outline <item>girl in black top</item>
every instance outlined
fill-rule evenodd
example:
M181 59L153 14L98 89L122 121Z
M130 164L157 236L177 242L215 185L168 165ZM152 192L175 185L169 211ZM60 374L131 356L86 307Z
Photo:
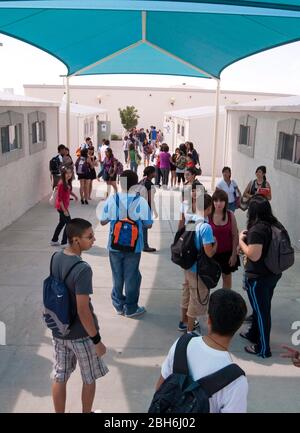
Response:
M240 336L247 339L254 344L245 347L246 352L266 358L271 356L270 343L271 319L271 302L276 285L282 274L276 275L269 271L264 262L272 237L271 225L276 225L281 226L277 219L273 216L271 207L268 199L260 195L255 195L251 200L249 205L247 231L240 232L239 247L246 256L245 273L245 284L247 292L253 311L253 319L252 324L247 333L241 333Z

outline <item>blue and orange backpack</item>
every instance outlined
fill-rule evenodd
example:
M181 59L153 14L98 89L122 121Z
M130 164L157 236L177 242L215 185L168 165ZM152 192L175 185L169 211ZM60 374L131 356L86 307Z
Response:
M139 235L139 228L137 222L129 218L128 213L128 207L126 210L126 218L120 219L120 201L119 196L120 195L116 194L116 209L117 215L116 220L117 220L113 228L111 239L111 249L115 250L127 252L134 252L136 247ZM132 200L131 207L134 202L140 196L138 195Z

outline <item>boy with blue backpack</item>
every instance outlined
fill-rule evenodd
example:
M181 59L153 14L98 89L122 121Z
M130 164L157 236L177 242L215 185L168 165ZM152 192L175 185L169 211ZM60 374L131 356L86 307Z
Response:
M142 276L139 270L139 265L142 251L144 246L143 235L143 228L151 228L153 222L151 216L151 211L147 202L140 194L137 194L133 191L138 182L138 177L136 173L130 170L125 170L120 177L120 181L122 192L109 197L104 205L100 220L102 225L110 224L110 228L108 246L110 263L112 271L113 281L113 287L111 296L113 305L119 315L124 315L129 318L140 316L146 312L145 307L139 306L138 303Z
M244 372L238 365L234 364L228 349L234 335L242 324L247 312L247 307L241 295L231 290L220 289L211 294L208 311L208 334L204 337L193 334L185 334L173 344L161 368L161 375L157 384L155 393L149 409L149 413L242 413L247 411L247 403L248 383Z
M107 374L108 370L101 357L106 353L106 348L101 339L98 321L94 313L90 298L93 292L92 275L91 267L81 259L81 253L90 249L95 241L94 234L91 223L83 219L75 218L70 221L65 229L69 243L68 247L52 256L50 266L50 275L44 282L43 294L44 312L44 319L46 324L52 331L55 355L54 376L52 391L55 412L64 413L66 402L66 386L71 373L75 370L77 361L80 368L83 383L82 392L82 412L87 413L91 412L95 393L95 380Z

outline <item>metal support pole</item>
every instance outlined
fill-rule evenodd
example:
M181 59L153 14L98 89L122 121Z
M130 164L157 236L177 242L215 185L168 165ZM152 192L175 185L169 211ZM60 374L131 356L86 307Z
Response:
M216 108L215 119L214 134L213 149L212 168L211 189L212 193L214 192L215 188L216 167L217 151L218 132L219 126L219 110L220 90L220 79L217 79L216 101Z
M70 149L71 142L70 137L70 94L69 81L69 77L66 77L66 146Z

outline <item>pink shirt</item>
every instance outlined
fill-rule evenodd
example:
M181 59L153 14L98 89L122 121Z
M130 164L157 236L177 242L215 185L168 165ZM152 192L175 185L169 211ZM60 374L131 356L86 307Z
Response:
M163 169L170 169L170 160L171 156L169 152L160 151L160 168Z
M56 203L55 206L57 210L62 210L60 204L60 202L63 202L64 208L67 210L69 208L70 200L70 192L71 192L69 188L67 189L64 188L62 181L61 180L58 184L57 189Z

